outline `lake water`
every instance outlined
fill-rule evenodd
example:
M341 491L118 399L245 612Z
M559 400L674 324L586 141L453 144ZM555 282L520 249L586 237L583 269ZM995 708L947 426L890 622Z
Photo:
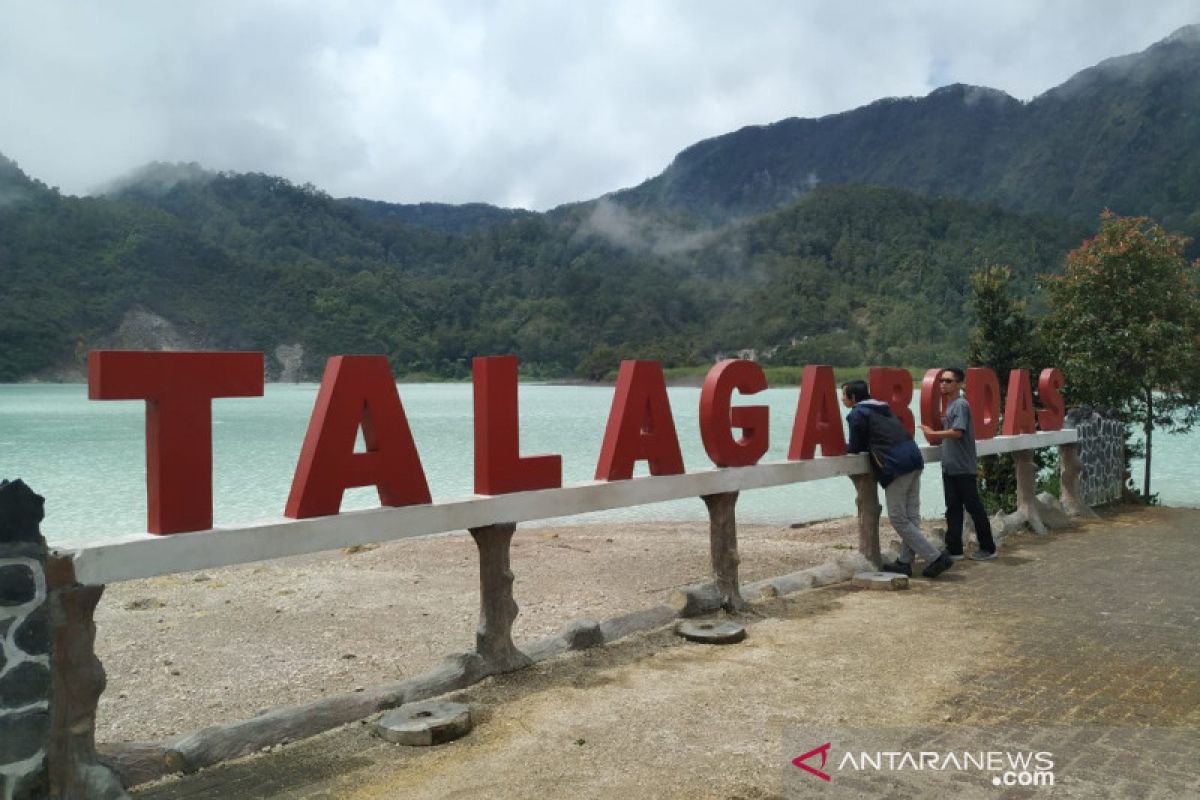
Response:
M47 500L43 532L54 545L79 544L146 530L144 401L88 401L84 385L0 384L0 478L21 478ZM264 397L220 399L213 402L214 524L231 526L281 517L317 391L316 384L267 385ZM525 384L520 387L521 454L561 453L564 485L592 481L614 388ZM469 383L400 385L400 394L435 501L471 495L473 480L472 390ZM853 491L844 477L810 483L744 492L738 502L738 519L743 522L792 523L854 513ZM1167 505L1200 506L1200 434L1157 437L1155 446L1153 488ZM691 471L711 466L701 444L697 424L699 388L672 387L669 394L686 467ZM784 460L799 392L789 386L734 400L738 404L767 404L771 410L771 448L764 461ZM703 502L689 499L571 517L570 521L706 520ZM942 510L939 470L929 469L923 479L924 515L935 516ZM379 506L373 487L347 491L344 510ZM634 475L647 474L642 461Z

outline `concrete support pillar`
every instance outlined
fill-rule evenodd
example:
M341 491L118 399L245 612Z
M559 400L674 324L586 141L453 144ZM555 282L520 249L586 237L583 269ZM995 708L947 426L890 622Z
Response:
M879 526L882 507L878 499L877 482L871 473L850 476L856 491L857 522L858 530L858 551L876 566L882 564L879 534Z
M1079 444L1074 444L1059 445L1060 483L1060 498L1065 511L1069 516L1092 517L1098 516L1083 500L1083 492L1081 486L1081 479L1084 466L1079 454Z
M519 611L512 589L514 577L510 567L510 544L516 529L516 523L503 523L469 529L479 551L480 561L480 589L481 599L479 623L476 634L476 651L483 658L489 672L507 672L529 665L532 661L516 647L512 639L512 628Z
M702 496L710 517L710 552L714 585L720 598L721 607L729 611L743 611L749 607L740 594L739 563L735 510L739 493L735 491Z
M1024 516L1024 521L1038 534L1047 534L1047 529L1041 518L1038 502L1036 496L1036 468L1033 451L1029 450L1019 450L1012 453L1016 477L1017 513Z

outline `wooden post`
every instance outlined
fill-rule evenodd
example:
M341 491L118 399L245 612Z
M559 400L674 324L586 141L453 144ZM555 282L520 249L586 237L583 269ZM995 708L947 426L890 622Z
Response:
M1032 450L1019 450L1012 453L1014 463L1017 486L1017 513L1023 515L1026 523L1038 534L1047 534L1047 529L1041 518L1036 497L1036 470Z
M1080 482L1084 465L1079 454L1079 443L1059 445L1060 467L1060 497L1063 507L1070 516L1097 517L1098 515L1084 502Z
M743 611L749 608L740 593L739 567L740 559L738 553L735 508L739 493L735 491L701 496L710 516L710 552L714 584L721 601L721 607L728 611Z
M879 524L882 508L878 500L877 483L873 475L869 474L850 475L856 490L856 498L858 533L858 549L861 554L877 566L882 564L879 534Z
M512 589L514 577L510 567L510 544L516 528L516 523L502 523L469 529L479 551L480 559L480 589L481 599L479 623L476 634L476 650L491 672L506 672L521 668L533 662L515 646L512 637L512 628L519 611Z

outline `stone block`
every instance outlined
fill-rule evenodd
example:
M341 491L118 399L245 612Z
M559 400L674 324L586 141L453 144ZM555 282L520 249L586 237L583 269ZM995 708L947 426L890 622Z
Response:
M49 793L48 778L46 771L40 767L22 775L14 775L6 776L6 781L11 787L11 794L3 795L14 800L40 800L47 797Z
M40 535L39 525L44 517L44 498L36 494L21 479L12 481L0 480L0 542L29 543L45 548L45 539Z
M28 661L18 664L6 672L0 680L0 708L14 708L48 700L51 675L48 667L35 662Z
M36 580L32 569L26 564L10 564L0 566L0 606L17 606L29 603L36 599Z
M22 652L31 655L44 655L50 652L49 612L46 605L42 605L26 616L14 633L13 641Z
M707 644L730 644L740 642L746 638L746 627L732 620L684 620L677 624L675 633L690 641Z
M580 650L604 644L604 637L599 623L589 619L577 619L569 622L563 629L560 635L570 650Z
M860 572L855 574L852 579L852 585L861 588L876 590L899 590L909 588L909 580L907 576L898 573L873 571L874 572Z
M0 764L9 764L28 759L43 751L49 727L49 711L33 709L20 712L0 715Z
M442 700L434 700L406 705L384 715L371 729L374 734L390 742L413 746L431 746L455 740L470 732L472 723L469 706Z

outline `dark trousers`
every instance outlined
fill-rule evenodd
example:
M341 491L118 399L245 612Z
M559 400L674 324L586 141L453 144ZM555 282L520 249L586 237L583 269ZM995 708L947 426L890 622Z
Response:
M983 505L978 495L976 474L950 475L943 473L943 484L946 509L947 531L945 540L947 549L952 555L961 555L963 551L963 531L964 508L970 515L975 527L980 549L987 552L994 552L996 548L992 535L990 524Z

